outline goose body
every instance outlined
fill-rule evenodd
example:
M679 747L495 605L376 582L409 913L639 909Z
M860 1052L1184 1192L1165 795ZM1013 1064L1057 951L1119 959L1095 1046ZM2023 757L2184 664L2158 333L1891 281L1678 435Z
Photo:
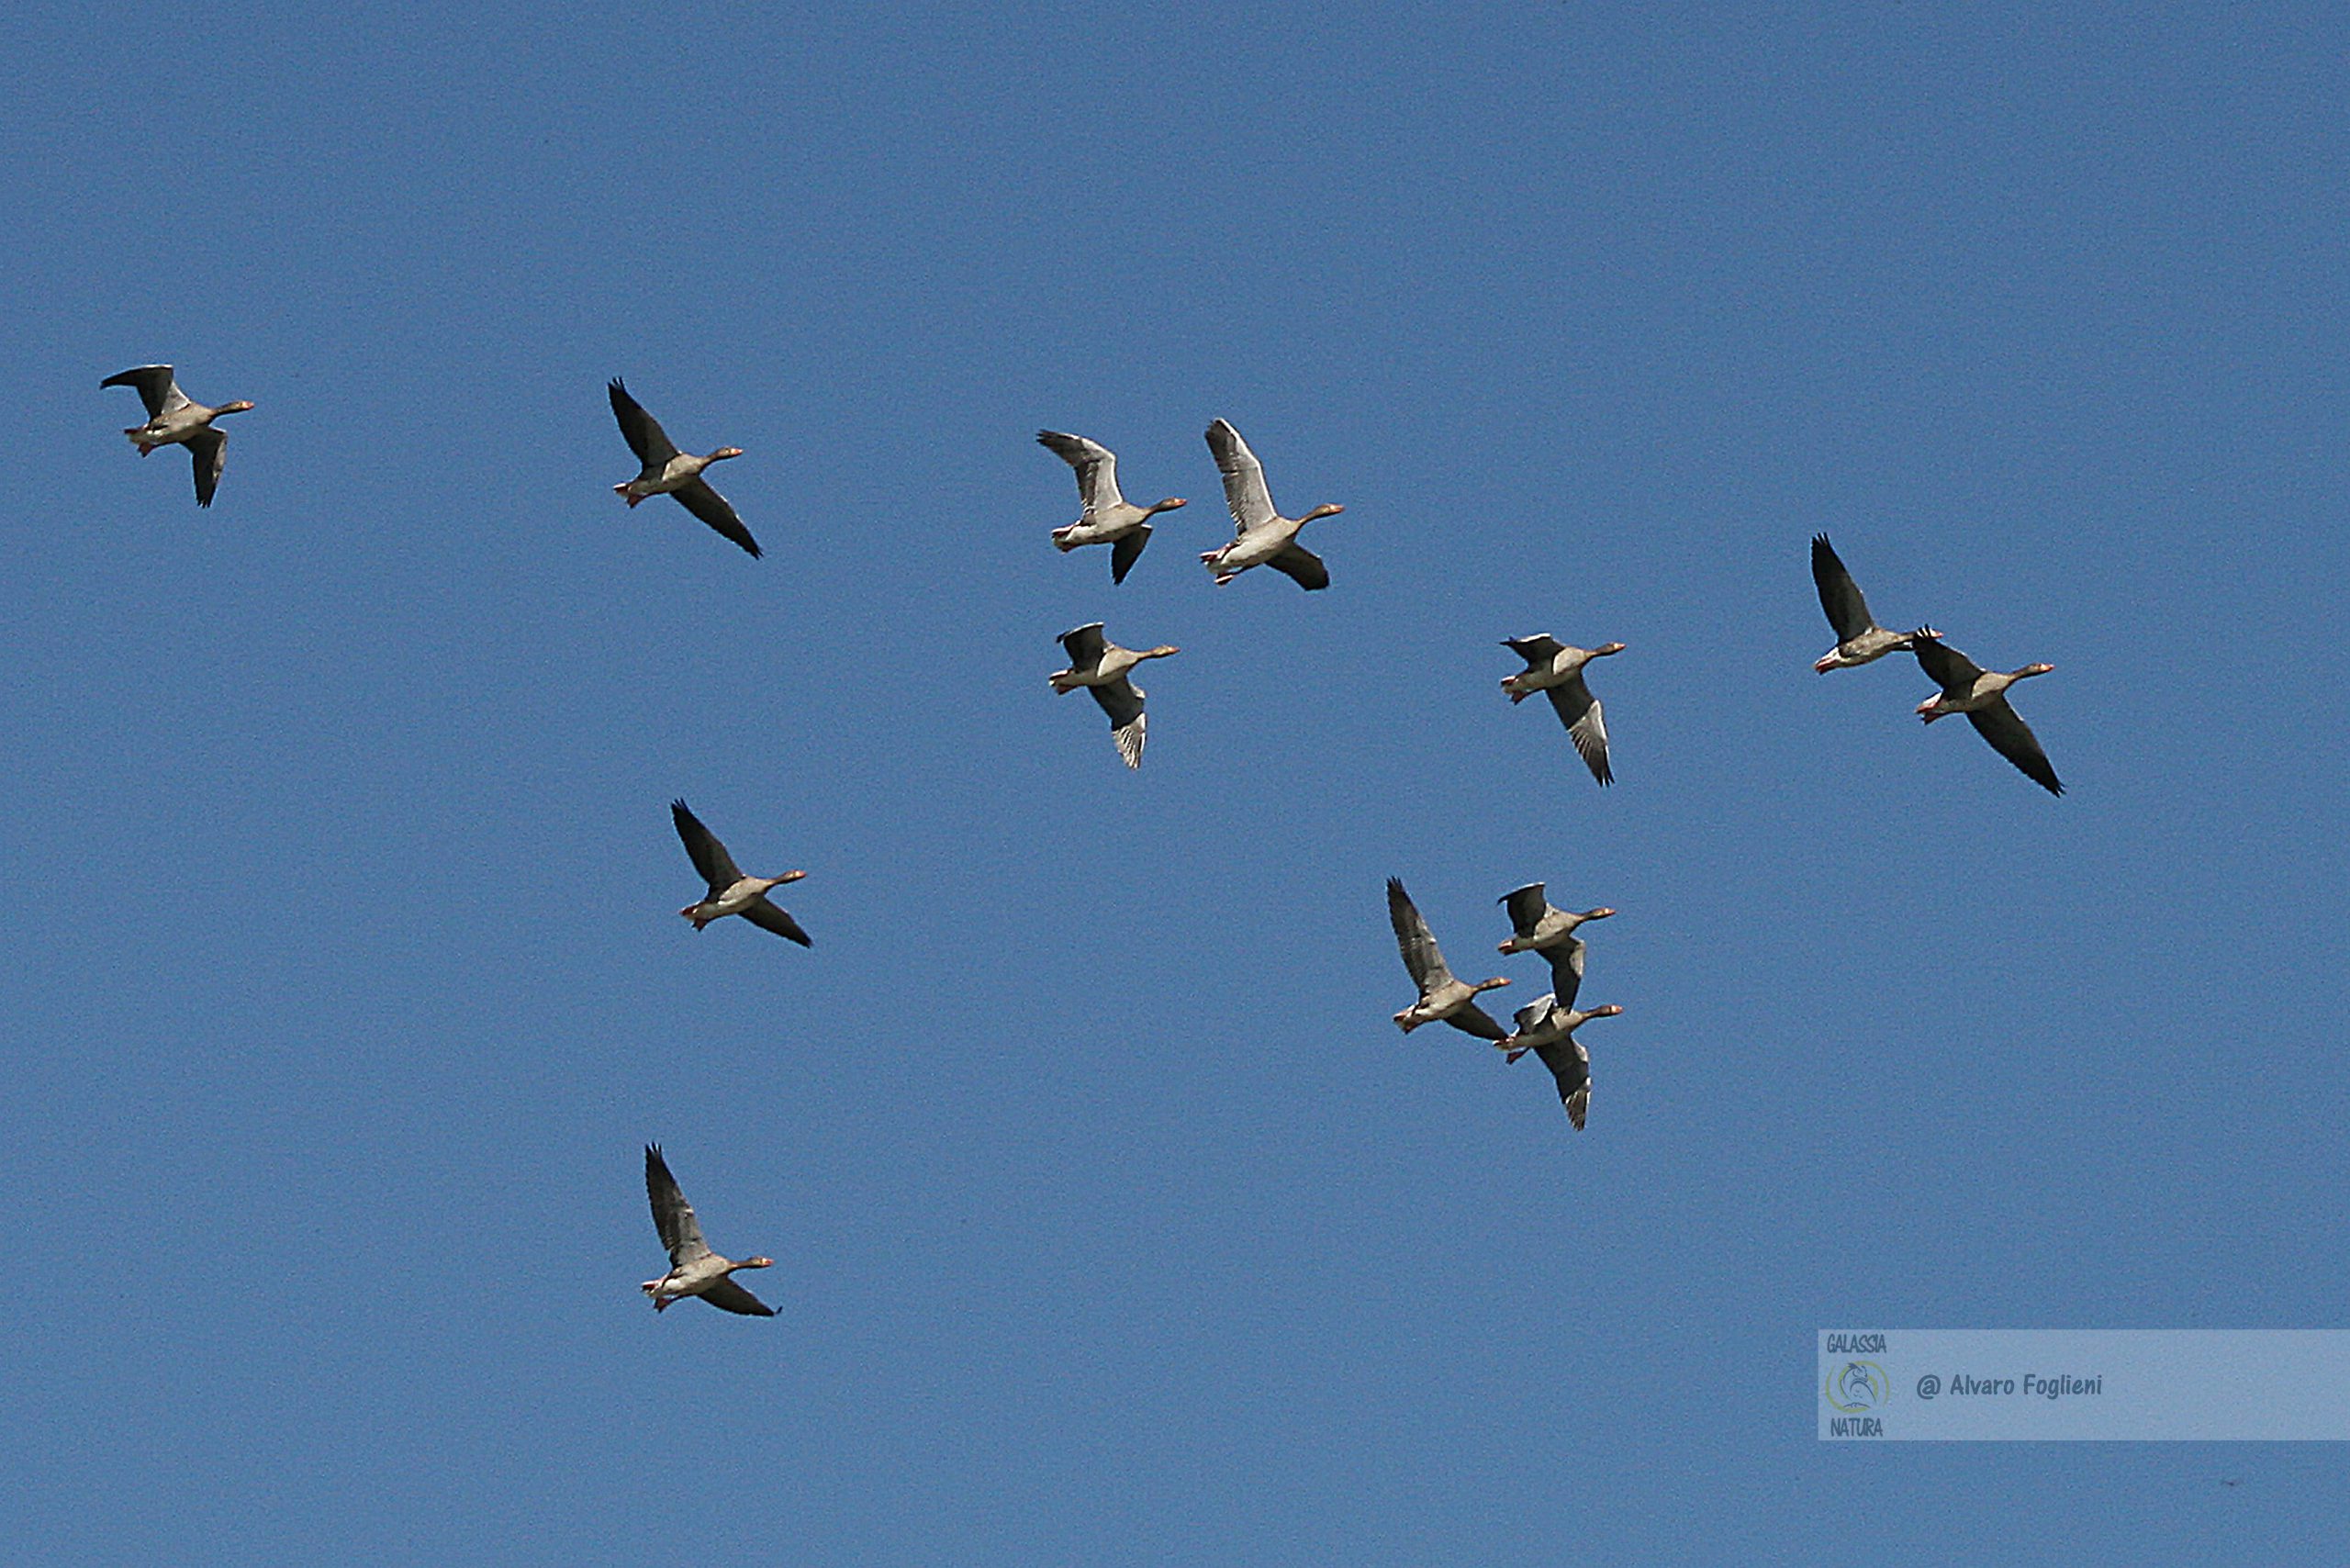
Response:
M641 1284L658 1313L678 1299L696 1295L724 1311L744 1316L773 1316L776 1313L731 1277L736 1271L772 1267L773 1260L764 1256L732 1260L711 1250L706 1243L695 1215L667 1167L659 1146L648 1145L645 1150L645 1182L656 1231L672 1261L667 1273Z
M1035 440L1067 462L1075 471L1083 510L1078 522L1052 531L1052 542L1064 553L1091 544L1111 543L1113 584L1121 584L1147 544L1153 531L1148 520L1160 512L1180 509L1188 504L1184 498L1166 498L1147 508L1127 503L1117 486L1115 454L1083 436L1041 430Z
M199 506L209 507L225 466L226 432L213 428L213 421L222 416L252 410L256 404L241 399L212 408L194 402L176 386L173 365L152 364L129 369L103 380L100 386L129 386L138 392L150 417L144 424L123 431L143 458L162 445L182 444L188 449L192 461L195 488Z
M1260 464L1234 427L1220 418L1208 427L1204 436L1217 463L1237 536L1224 546L1202 554L1200 560L1211 569L1219 587L1257 566L1268 566L1290 577L1308 591L1326 588L1329 579L1325 563L1295 541L1304 523L1344 511L1342 505L1323 504L1295 520L1281 517L1272 504Z
M1145 692L1128 678L1129 672L1145 660L1172 655L1181 650L1172 644L1143 650L1129 649L1106 642L1101 622L1094 622L1064 633L1059 639L1070 661L1069 667L1051 674L1048 678L1054 692L1064 695L1080 688L1090 690L1110 722L1114 745L1128 767L1138 768L1146 739Z
M642 465L638 476L612 487L632 509L654 495L670 494L696 518L756 559L762 551L730 503L709 484L702 475L713 463L744 455L742 448L726 446L700 455L681 453L658 423L627 391L617 376L608 384L609 401L624 439Z
M736 865L723 845L694 815L682 799L672 802L673 823L698 873L703 877L709 890L703 899L678 911L699 932L714 921L732 915L741 915L752 924L804 946L812 946L812 940L790 914L767 897L773 889L801 879L806 872L795 869L773 878L745 876Z
M1562 1104L1575 1131L1584 1130L1589 1099L1590 1077L1587 1049L1574 1038L1574 1031L1592 1019L1619 1015L1624 1009L1612 1004L1584 1012L1559 1006L1554 997L1545 996L1515 1014L1516 1032L1499 1044L1512 1063L1530 1048L1552 1072Z
M1579 991L1585 968L1585 943L1573 934L1582 924L1614 916L1613 907L1600 907L1576 913L1550 906L1545 895L1545 885L1539 882L1517 889L1501 897L1512 919L1513 935L1500 943L1498 950L1505 955L1529 951L1541 953L1550 965L1553 980L1552 997L1561 1006L1572 1007Z
M1505 1036L1502 1028L1473 1000L1482 991L1508 985L1507 978L1496 977L1472 985L1457 979L1448 966L1427 925L1398 879L1390 877L1386 885L1391 921L1402 959L1419 993L1417 1001L1393 1015L1393 1020L1405 1035L1424 1025L1439 1021L1480 1038L1497 1042Z
M2052 672L2054 666L2038 662L2009 672L1986 671L1963 654L1947 646L1928 628L1912 633L1912 649L1923 671L1942 689L1918 705L1917 713L1928 724L1954 713L1964 713L1979 734L2017 768L2053 794L2063 795L2064 788L2032 731L2010 705L2005 693L2019 680Z
M1600 786L1613 784L1602 706L1585 684L1584 668L1592 660L1623 652L1627 644L1613 642L1590 650L1565 644L1547 633L1505 640L1504 644L1518 654L1528 666L1524 672L1503 678L1501 685L1514 705L1539 691L1547 694L1577 752Z
M1838 556L1825 533L1815 535L1811 543L1811 567L1821 606L1838 639L1837 645L1814 663L1816 673L1868 664L1890 653L1909 649L1917 633L1895 633L1878 625L1871 615L1860 588Z

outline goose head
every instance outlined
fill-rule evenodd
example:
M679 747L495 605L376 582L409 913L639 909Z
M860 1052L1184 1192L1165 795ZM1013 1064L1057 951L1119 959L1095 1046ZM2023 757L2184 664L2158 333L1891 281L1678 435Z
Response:
M1594 657L1612 655L1625 651L1628 645L1620 642L1611 642L1590 651Z
M1494 977L1478 983L1471 988L1473 994L1498 988L1505 987L1511 983L1507 977Z
M1182 498L1164 498L1147 510L1146 515L1154 515L1158 513L1181 509L1188 505L1187 499Z
M1337 515L1346 509L1341 505L1336 504L1324 504L1304 514L1299 521L1301 524L1328 516Z
M733 1269L763 1269L774 1266L774 1260L763 1255L741 1260L733 1264Z
M2012 678L2019 679L2053 672L2055 666L2049 663L2042 662L2029 665L2012 672Z
M1580 918L1584 921L1598 920L1613 917L1617 912L1612 907L1602 906L1583 913Z
M728 446L720 448L709 454L706 461L713 463L719 461L741 456L744 454L744 449Z
M1611 1017L1622 1014L1625 1010L1618 1004L1609 1004L1588 1011L1587 1018Z
M219 407L213 411L213 416L217 418L225 415L252 410L256 406L252 400L236 400Z
M794 869L771 879L762 879L768 890L803 879L806 875L805 870Z
M1159 645L1140 653L1139 657L1144 659L1169 656L1180 653L1180 647L1173 645Z

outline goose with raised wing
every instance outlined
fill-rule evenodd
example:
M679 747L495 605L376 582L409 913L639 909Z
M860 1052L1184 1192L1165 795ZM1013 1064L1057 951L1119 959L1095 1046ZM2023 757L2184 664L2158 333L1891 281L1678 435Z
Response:
M671 1269L661 1278L641 1283L658 1313L677 1300L694 1295L722 1310L743 1316L773 1316L777 1314L730 1276L739 1270L771 1268L774 1260L763 1255L732 1260L709 1249L694 1212L670 1171L658 1144L645 1148L645 1182L656 1231L671 1260Z
M1070 667L1052 673L1047 679L1056 693L1064 695L1081 687L1090 690L1108 718L1116 748L1128 767L1138 768L1146 740L1145 692L1129 679L1129 672L1145 660L1173 655L1181 650L1175 645L1161 645L1143 650L1127 649L1106 641L1100 622L1066 631L1058 639L1070 661Z
M1513 935L1499 944L1500 953L1539 952L1549 961L1554 983L1552 996L1560 1005L1572 1007L1579 991L1585 968L1585 943L1573 934L1583 923L1612 917L1617 910L1605 906L1580 913L1567 912L1548 903L1544 884L1539 882L1511 890L1497 901L1506 905L1513 925Z
M1323 560L1295 542L1304 523L1344 511L1342 505L1324 504L1293 520L1280 516L1270 498L1261 465L1235 428L1220 418L1206 429L1205 438L1217 463L1237 535L1230 543L1200 555L1220 587L1254 566L1268 566L1292 577L1308 591L1326 588L1330 578Z
M1504 644L1518 654L1527 664L1526 671L1502 678L1501 685L1514 705L1539 691L1547 694L1577 752L1602 787L1613 783L1602 705L1585 684L1584 668L1592 660L1623 652L1628 644L1617 642L1588 649L1562 644L1548 633L1505 640Z
M1553 996L1543 996L1514 1014L1516 1031L1498 1044L1512 1063L1531 1049L1552 1072L1561 1099L1573 1127L1580 1132L1586 1125L1590 1079L1587 1050L1574 1036L1574 1031L1592 1019L1620 1015L1624 1009L1613 1004L1583 1012L1560 1006Z
M1390 877L1386 884L1391 922L1404 967L1420 994L1414 1003L1393 1015L1393 1020L1405 1034L1425 1024L1442 1022L1477 1037L1498 1042L1506 1032L1473 1001L1479 992L1509 985L1507 978L1496 977L1472 985L1457 979L1450 970L1430 930L1398 879Z
M2053 794L2063 795L2064 787L2032 731L2009 704L2005 692L2019 680L2052 672L2053 665L2037 662L2009 672L1986 671L1963 654L1947 646L1930 628L1912 633L1912 650L1928 678L1935 680L1942 689L1918 705L1916 712L1927 724L1954 713L1964 713L1980 736L2016 767Z
M699 932L712 922L729 915L739 915L761 928L807 947L813 941L790 914L767 897L773 889L804 878L806 872L795 869L773 878L747 876L741 871L722 842L711 834L680 799L672 802L673 823L694 867L709 886L705 898L678 911Z
M1039 431L1035 440L1074 468L1083 510L1078 522L1052 531L1053 544L1065 553L1088 545L1108 543L1113 545L1111 563L1113 584L1121 584L1148 542L1152 532L1149 518L1188 505L1186 498L1168 497L1148 507L1137 507L1125 500L1117 484L1115 454L1086 437L1058 431Z
M658 423L629 393L617 376L608 384L608 398L623 438L642 465L638 476L612 487L632 509L654 495L669 494L709 527L757 559L763 553L732 505L707 482L703 472L714 463L741 456L744 449L727 445L702 455L682 454Z
M1890 653L1911 648L1916 633L1895 633L1878 625L1871 615L1860 588L1831 546L1828 534L1814 535L1811 543L1811 567L1819 600L1839 644L1813 665L1817 674L1870 663Z
M130 386L138 392L150 418L143 425L124 430L143 458L162 445L184 444L192 459L196 495L200 508L211 505L225 465L226 432L213 428L213 421L222 416L252 410L257 405L248 400L237 400L212 408L190 400L176 384L172 364L151 364L127 370L102 380L101 386Z

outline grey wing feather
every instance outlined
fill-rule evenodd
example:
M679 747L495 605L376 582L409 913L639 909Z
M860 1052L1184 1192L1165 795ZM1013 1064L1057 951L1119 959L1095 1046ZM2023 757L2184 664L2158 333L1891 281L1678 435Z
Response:
M1583 979L1585 961L1585 945L1580 938L1571 937L1544 950L1550 963L1554 984L1552 993L1559 1007L1569 1010L1573 1008Z
M1236 429L1220 418L1208 426L1204 435L1219 468L1230 514L1236 526L1236 537L1271 521L1276 515L1260 464Z
M1814 536L1811 545L1811 566L1821 606L1841 644L1861 635L1874 624L1859 588L1832 548L1826 533Z
M168 410L188 404L189 400L176 386L173 365L152 364L126 370L102 381L101 386L129 386L135 387L151 420Z
M1602 707L1579 676L1566 683L1548 689L1547 694L1569 734L1573 745L1600 785L1606 786L1613 783Z
M1522 937L1533 935L1548 906L1544 883L1537 882L1513 890L1502 896L1498 902L1506 905L1516 935Z
M702 478L698 476L670 494L688 511L722 536L739 546L754 558L761 557L761 549L729 502Z
M1058 639L1069 657L1072 668L1079 671L1089 671L1098 667L1104 650L1103 623L1094 622L1075 628L1061 634Z
M1139 558L1152 533L1152 526L1143 522L1113 542L1112 568L1113 585L1122 584L1128 572Z
M805 946L812 947L812 940L790 914L763 894L753 900L741 913L753 924Z
M1926 628L1912 633L1912 650L1925 674L1946 690L1960 689L1969 685L1984 672L1964 655L1950 648Z
M1571 1039L1535 1047L1536 1054L1554 1074L1561 1101L1576 1131L1583 1130L1587 1107L1590 1080L1587 1052L1579 1042Z
M1116 681L1088 688L1109 719L1116 746L1128 767L1138 767L1145 739L1145 692L1124 677Z
M1506 1038L1506 1032L1475 1002L1470 1002L1445 1017L1445 1022L1464 1032L1479 1038L1497 1042Z
M1088 513L1120 505L1123 498L1116 483L1114 453L1090 439L1059 431L1040 431L1035 439L1074 468L1083 510Z
M1547 634L1505 640L1504 644L1518 654L1530 667L1547 666L1563 648L1555 637Z
M2003 697L1984 708L1968 711L1966 716L1975 730L1992 747L2031 779L2056 796L2064 794L2064 788L2032 731Z
M1266 561L1265 565L1289 577L1309 591L1326 588L1330 579L1325 564L1316 554L1293 543Z
M680 454L660 425L626 390L621 379L616 377L608 384L608 397L624 440L643 466L657 469Z
M1410 899L1399 879L1387 879L1387 895L1392 924L1405 968L1423 996L1454 979L1428 926Z
M697 871L708 884L713 896L722 892L743 879L743 875L722 843L695 817L682 799L672 801L673 823Z
M700 1299L720 1309L738 1315L758 1316L773 1316L777 1314L730 1276L699 1293Z
M200 507L210 507L225 465L226 433L207 428L190 436L185 443L191 454L196 498Z
M673 1268L706 1256L710 1252L694 1213L671 1173L658 1145L648 1145L645 1151L645 1180L652 1213L661 1242L669 1253Z

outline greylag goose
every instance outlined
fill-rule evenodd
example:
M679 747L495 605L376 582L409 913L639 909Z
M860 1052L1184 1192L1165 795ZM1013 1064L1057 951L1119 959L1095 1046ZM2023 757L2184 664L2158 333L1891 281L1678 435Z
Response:
M712 463L743 455L743 449L727 445L704 455L683 454L655 420L629 393L617 376L608 384L609 399L621 433L643 466L637 477L613 487L632 509L652 495L670 494L698 519L757 559L762 551L730 503L701 476Z
M1309 591L1326 588L1330 578L1322 560L1295 542L1304 523L1344 511L1342 505L1323 504L1295 521L1281 517L1271 502L1260 464L1235 428L1220 418L1208 426L1204 435L1219 468L1237 536L1229 543L1200 555L1220 587L1251 567L1263 565L1285 574Z
M2034 663L2010 672L1986 672L1963 654L1947 647L1930 629L1922 628L1912 634L1912 649L1927 677L1936 681L1942 689L1918 705L1917 713L1927 724L1953 713L1964 713L1977 733L1999 754L2050 793L2061 796L2065 789L2031 730L2009 704L2004 693L2017 681L2053 671L2053 664Z
M1507 978L1495 977L1472 985L1458 980L1449 969L1430 930L1398 879L1390 877L1386 885L1391 921L1403 961L1418 991L1418 1001L1393 1016L1393 1020L1405 1034L1425 1024L1442 1021L1464 1032L1490 1041L1501 1041L1505 1031L1472 1000L1479 992L1509 985Z
M1074 468L1083 510L1077 523L1052 531L1051 539L1064 554L1086 545L1111 543L1113 584L1121 584L1151 537L1150 518L1159 512L1181 509L1189 503L1182 498L1166 498L1147 508L1134 506L1124 498L1116 479L1116 457L1110 450L1085 437L1051 431L1039 431L1035 440Z
M1620 653L1628 646L1618 641L1588 650L1561 644L1548 633L1505 640L1504 644L1523 657L1527 670L1503 678L1501 684L1514 705L1538 691L1546 692L1576 750L1601 786L1613 783L1602 706L1585 686L1583 667L1594 659Z
M1548 903L1544 884L1539 882L1515 890L1496 901L1507 905L1515 934L1499 944L1498 950L1505 955L1530 951L1540 952L1550 963L1554 982L1552 996L1561 1006L1573 1006L1585 969L1585 943L1572 934L1583 923L1611 917L1617 913L1612 907L1600 907L1578 913L1561 910Z
M1139 767L1146 738L1145 692L1128 679L1128 673L1144 660L1172 655L1181 651L1175 645L1161 645L1146 650L1131 650L1105 641L1101 622L1065 632L1058 639L1070 660L1070 666L1048 677L1054 692L1064 695L1081 687L1090 690L1109 719L1116 749L1129 768Z
M667 1167L658 1144L645 1148L645 1182L653 1216L660 1240L668 1252L672 1266L663 1277L641 1283L658 1313L678 1299L695 1295L722 1310L744 1316L772 1316L777 1313L730 1277L737 1270L771 1268L774 1260L761 1255L735 1261L712 1251L705 1241L694 1212Z
M678 911L699 932L712 922L729 915L740 915L754 924L805 946L812 946L812 940L788 912L774 904L767 896L772 889L804 878L805 871L794 869L774 878L748 877L740 870L723 845L694 815L682 799L672 802L673 823L694 867L709 886L705 898Z
M1624 1009L1612 1004L1585 1012L1559 1007L1553 997L1544 996L1514 1014L1517 1031L1499 1044L1513 1063L1530 1048L1552 1072L1562 1103L1574 1128L1580 1132L1586 1125L1590 1079L1587 1051L1573 1036L1574 1031L1590 1019L1619 1015Z
M129 386L136 389L150 417L144 424L123 431L144 457L162 445L185 444L191 454L196 493L200 507L210 506L225 465L226 432L211 428L218 417L252 410L256 405L249 400L235 400L218 407L208 407L191 401L176 385L173 365L151 364L127 370L102 380L101 386Z
M1811 567L1821 606L1839 641L1836 646L1814 663L1815 672L1823 674L1837 668L1856 666L1911 647L1915 633L1896 633L1875 624L1859 588L1838 556L1825 533L1815 535L1811 543Z

